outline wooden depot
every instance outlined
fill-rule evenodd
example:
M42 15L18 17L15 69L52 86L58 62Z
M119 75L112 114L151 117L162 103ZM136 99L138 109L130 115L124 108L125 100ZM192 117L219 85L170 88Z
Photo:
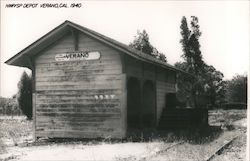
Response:
M26 67L32 70L33 84L33 104L34 134L35 138L40 137L54 137L91 138L102 137L123 138L127 136L127 132L131 129L138 128L157 128L163 110L167 105L171 107L171 101L168 102L168 97L173 97L176 92L176 68L151 56L136 50L119 42L91 30L69 21L66 21L33 43L5 62L10 65Z

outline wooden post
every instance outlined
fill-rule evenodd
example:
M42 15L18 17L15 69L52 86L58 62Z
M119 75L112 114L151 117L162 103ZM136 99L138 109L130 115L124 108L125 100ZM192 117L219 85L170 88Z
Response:
M139 114L140 112L139 116L139 120L140 128L143 129L143 100L144 102L143 95L143 88L144 82L143 77L142 80L141 78L139 82L140 84L140 110Z
M36 94L34 91L32 94L32 106L33 112L32 110L33 114L33 141L36 141L37 138L36 133Z
M157 66L155 66L154 69L155 73L154 84L154 88L155 102L154 117L154 126L156 129L157 125L157 89L156 91L157 87L156 89L157 81Z
M127 85L127 79L125 74L122 74L121 79L123 80L122 83L122 88L123 92L121 96L121 137L124 138L127 136L127 108L128 110L127 105L127 88L126 83Z
M139 122L141 123L139 123L141 128L143 129L143 103L144 101L143 96L143 92L144 78L144 64L142 61L141 65L142 63L142 76L139 82L140 82L140 109Z
M156 128L157 124L157 103L156 102L157 102L156 87L156 80L154 80L153 84L154 98L155 96L154 101L155 101L154 103L155 109L154 107L154 111L153 118L154 116L153 120L154 118L153 123L153 127Z

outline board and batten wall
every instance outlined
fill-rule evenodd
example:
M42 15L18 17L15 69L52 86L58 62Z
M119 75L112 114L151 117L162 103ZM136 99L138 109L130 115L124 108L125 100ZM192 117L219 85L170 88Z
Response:
M116 50L82 33L79 34L78 47L78 51L96 51L100 52L100 59L94 60L64 61L55 61L55 55L74 51L74 39L72 35L68 34L40 53L35 59L35 92L34 97L35 111L35 137L78 137L87 138L106 137L121 138L126 136L126 76L122 72L121 54Z

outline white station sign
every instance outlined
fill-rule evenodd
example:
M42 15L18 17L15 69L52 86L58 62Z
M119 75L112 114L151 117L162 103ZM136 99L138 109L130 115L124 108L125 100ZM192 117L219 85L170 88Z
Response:
M70 52L66 53L58 54L55 55L55 60L58 61L68 61L85 60L95 60L100 58L100 52L96 51L77 51L75 52Z

